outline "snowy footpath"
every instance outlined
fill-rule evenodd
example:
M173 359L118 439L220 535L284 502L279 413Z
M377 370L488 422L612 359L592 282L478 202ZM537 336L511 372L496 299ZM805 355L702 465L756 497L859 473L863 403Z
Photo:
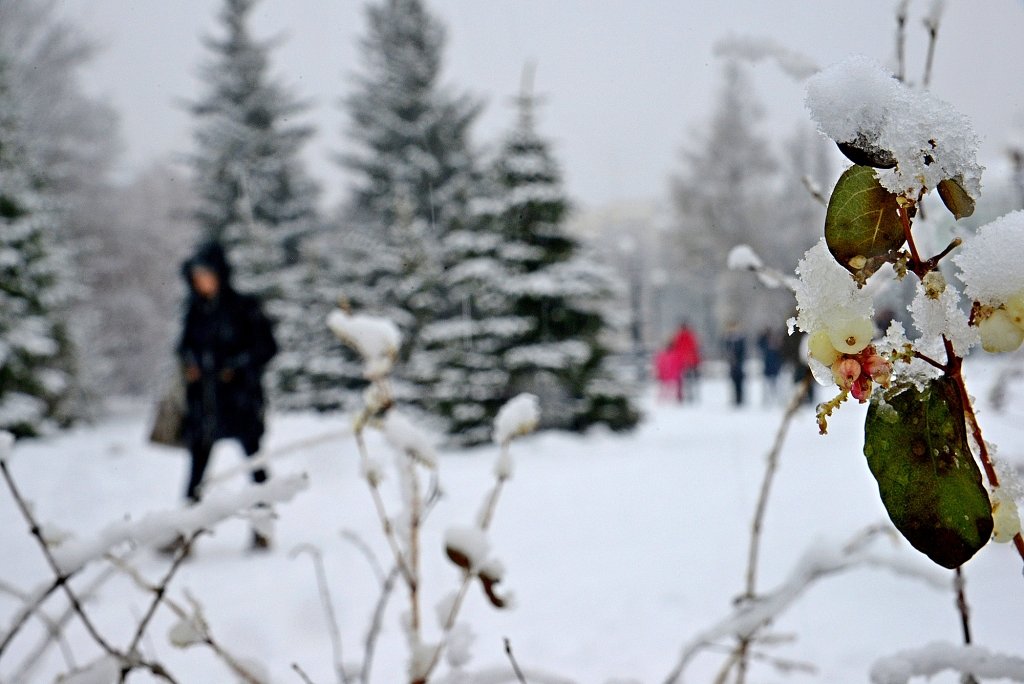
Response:
M466 672L508 670L504 637L522 667L581 684L665 681L684 645L727 615L743 588L750 524L767 453L782 415L782 407L761 405L759 387L751 382L751 406L729 407L724 382L710 380L696 405L645 403L646 419L632 435L540 433L512 444L517 469L503 492L490 535L492 551L506 566L502 590L514 593L514 608L496 612L475 586L460 617L474 633ZM305 472L310 486L277 508L273 549L263 553L249 552L250 521L232 518L202 538L170 587L169 597L187 606L186 594L200 603L216 640L236 657L258 665L271 682L302 682L293 662L317 683L335 682L331 643L310 554L292 552L305 544L321 550L346 663L361 660L365 633L379 594L376 572L346 533L365 541L387 568L389 558L351 436L283 454L271 467L274 479ZM768 628L782 643L758 648L788 662L813 664L814 672L783 673L755 660L751 682L865 682L875 660L935 641L962 642L950 574L905 545L880 538L877 553L902 559L910 574L867 565L824 578L810 588ZM79 541L94 539L108 525L179 507L186 466L185 453L149 446L144 439L149 407L138 406L93 426L17 446L9 468L51 536L60 531ZM886 517L861 451L864 407L848 404L830 421L830 435L818 436L811 408L802 409L791 428L766 516L759 589L766 593L781 585L809 551L834 548ZM427 637L436 624L434 606L459 585L459 571L444 556L442 538L448 526L469 524L492 483L496 446L440 455L442 498L426 523L423 578ZM1001 653L1024 656L1024 582L1020 559L1010 546L990 544L964 567L975 643ZM19 606L9 590L32 591L53 578L6 489L0 495L0 629L5 631ZM179 683L235 682L224 665L201 646L178 650L167 637L176 617L162 606L141 646L142 653L165 664ZM1024 466L1024 386L1013 386L1003 412L990 409L986 396L998 368L969 366L968 385L979 396L981 424L1003 458ZM118 645L128 644L150 600L121 575L104 582L84 608ZM403 682L407 654L400 625L408 599L400 586L387 605L372 680L385 684ZM278 415L269 422L269 450L347 427L347 416ZM52 683L71 655L79 665L98 653L74 619L67 632L69 657L52 648L26 681ZM0 681L5 684L44 635L35 621L0 655ZM721 649L704 651L692 661L683 681L710 682L723 659ZM152 581L165 573L170 561L145 547L132 554L133 563ZM240 465L242 452L228 442L215 454L214 477ZM106 565L93 562L71 581L82 592ZM242 489L247 480L238 474L213 487L218 490ZM55 595L44 607L53 620L64 610L63 598ZM388 457L383 439L370 439L370 452ZM914 568L938 579L938 585L914 577ZM135 672L130 682L151 682L150 675ZM931 681L959 681L948 672Z

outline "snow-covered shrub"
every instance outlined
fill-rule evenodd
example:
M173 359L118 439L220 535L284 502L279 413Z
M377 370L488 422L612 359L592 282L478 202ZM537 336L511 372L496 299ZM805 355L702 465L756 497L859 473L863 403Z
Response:
M457 672L468 662L473 635L468 625L456 621L470 586L477 582L491 605L499 609L509 606L510 596L498 592L498 585L504 578L504 565L492 554L487 534L505 483L511 478L514 468L509 446L514 439L532 432L541 418L538 397L521 393L499 409L493 425L493 439L501 448L494 470L495 483L485 497L479 514L470 524L450 527L444 532L442 547L449 560L460 569L460 585L436 607L438 634L435 641L426 640L427 628L422 606L423 594L421 564L423 525L440 494L439 467L434 436L403 414L392 399L389 374L402 342L398 327L386 318L336 311L328 317L328 325L338 338L362 357L365 377L371 382L364 395L364 405L353 423L361 460L361 472L369 488L394 564L394 574L407 590L409 606L403 625L408 645L408 675L410 684L426 684L443 658ZM381 491L390 471L381 461L370 454L363 435L367 428L379 429L395 453L394 473L399 491L401 511L390 514ZM365 680L372 654L367 648L360 678ZM391 591L387 582L381 591Z
M980 190L981 167L976 160L977 136L965 116L929 93L912 89L866 58L853 57L822 71L807 81L807 106L819 126L855 164L841 175L828 202L823 239L806 253L798 268L796 328L809 335L810 362L820 380L838 387L839 395L818 407L819 430L826 432L828 416L850 396L869 405L865 425L864 451L890 518L911 544L941 566L958 568L990 540L1013 541L1024 558L1024 545L1013 499L1005 495L961 372L963 358L979 341L986 352L1012 351L1024 342L1024 273L1021 269L1024 212L1014 212L983 227L953 259L965 288L963 293L939 271L942 261L962 244L959 238L934 257L920 254L915 232L918 207L933 190L956 219L971 215ZM911 274L919 281L910 311L919 336L911 342L898 323L880 322L889 329L877 343L869 278L879 278L886 263L898 279ZM960 305L966 294L970 310Z

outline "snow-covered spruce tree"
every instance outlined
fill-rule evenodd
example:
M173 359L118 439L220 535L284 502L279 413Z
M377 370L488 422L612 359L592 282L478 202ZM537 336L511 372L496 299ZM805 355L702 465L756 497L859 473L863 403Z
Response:
M384 0L367 6L367 32L362 41L363 66L344 104L350 120L347 131L353 147L340 161L350 170L353 180L350 199L333 238L343 256L334 265L343 284L341 293L355 308L387 316L401 326L405 341L401 359L409 360L421 346L420 329L428 321L446 320L454 311L445 292L441 274L451 260L444 253L449 247L448 236L466 224L468 205L478 181L468 133L481 107L470 95L453 93L440 85L445 29L420 0ZM419 403L433 389L424 383L435 374L428 355L419 355L415 372L398 369L396 396Z
M312 133L312 128L291 123L306 107L269 74L270 42L254 40L247 25L257 0L225 0L219 18L225 35L203 40L211 55L200 71L207 90L190 108L195 118L195 152L191 158L199 204L195 215L207 239L218 239L227 246L240 288L262 297L276 323L275 331L282 350L271 371L271 391L279 406L295 408L310 406L313 381L305 370L321 351L316 345L321 335L317 305L308 289L313 275L303 244L317 229L317 187L306 173L299 157L301 147ZM329 305L324 303L321 314L326 315Z
M97 277L97 273L111 268L118 259L104 250L110 240L110 216L115 212L109 173L118 150L117 117L109 105L84 93L78 74L95 53L95 45L66 16L57 0L0 1L0 53L7 62L6 83L17 105L18 139L31 159L36 173L43 172L46 181L40 189L49 207L48 221L52 221L50 244L60 244L67 252L60 274L71 283L74 300L66 303L62 316L76 354L75 369L63 406L76 416L95 415L101 404L95 400L111 388L107 381L121 359L107 354L113 344L125 346L124 326L112 324L108 313L117 309L113 299L122 297L130 285ZM132 266L118 263L116 267L127 269Z
M564 222L570 208L561 186L560 172L545 140L536 133L534 118L535 100L525 87L519 102L517 125L507 136L492 167L492 198L473 226L451 235L455 260L446 272L445 284L458 315L429 325L422 331L427 350L435 355L434 395L453 432L461 433L467 441L480 441L502 402L523 391L538 395L544 408L544 427L580 430L599 422L616 429L628 429L639 417L630 400L633 384L611 366L610 348L615 338L616 281L606 268L565 230Z
M46 182L19 135L16 97L6 83L6 66L0 54L0 430L7 430L18 436L35 436L71 419L68 402L72 379L73 355L64 315L69 292L66 279L70 270L68 254L59 247L57 215L46 191Z

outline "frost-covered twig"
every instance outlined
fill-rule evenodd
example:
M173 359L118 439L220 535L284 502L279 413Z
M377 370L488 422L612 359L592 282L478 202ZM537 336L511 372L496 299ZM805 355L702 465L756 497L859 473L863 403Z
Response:
M71 540L65 542L53 552L55 566L61 574L71 573L98 559L121 543L132 542L142 545L158 545L169 541L177 535L189 536L199 530L211 528L220 522L256 505L288 502L297 494L308 487L308 478L305 474L276 478L261 484L252 484L234 493L220 492L206 497L199 503L182 510L165 511L146 514L138 520L113 523L102 530L92 539L87 541Z
M958 646L945 642L935 642L919 648L905 650L879 660L871 668L870 676L872 684L906 684L912 678L918 676L930 677L945 670L950 670L986 679L1005 679L1024 683L1024 658L992 652L980 646Z
M678 662L665 680L665 684L671 684L681 681L682 675L692 659L703 650L723 637L749 638L766 624L779 616L807 591L813 584L827 576L862 566L875 566L888 569L902 576L913 576L935 587L948 587L948 580L933 571L908 564L897 556L880 555L871 551L868 542L879 535L878 529L873 528L867 536L859 535L851 542L838 547L819 544L807 551L780 586L770 593L760 595L755 599L739 603L731 614L697 635L684 645Z
M731 270L746 270L754 273L763 285L770 288L781 288L793 291L796 286L796 279L777 270L764 265L761 259L749 245L742 244L731 248L727 258L727 268Z
M318 548L310 544L302 544L293 549L290 555L294 558L303 553L308 554L313 564L317 582L318 591L324 611L332 647L334 666L337 679L341 684L348 684L349 680L344 665L341 636L325 572L322 553Z
M255 458L249 459L235 466L226 469L205 480L203 486L205 492L209 492L210 488L232 479L239 475L246 475L284 457L292 455L309 449L345 439L353 436L350 426L342 429L332 430L316 435L284 444L277 448L260 452Z

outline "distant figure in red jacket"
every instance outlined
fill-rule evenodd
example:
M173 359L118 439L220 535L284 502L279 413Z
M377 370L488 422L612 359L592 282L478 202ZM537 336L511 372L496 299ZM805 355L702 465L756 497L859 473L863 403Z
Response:
M665 401L671 400L678 402L682 401L682 358L677 349L673 340L655 355L655 372L659 385L659 399Z
M684 399L691 401L696 399L700 374L701 354L698 340L687 321L683 321L676 334L672 345L679 359L680 369L680 402Z

